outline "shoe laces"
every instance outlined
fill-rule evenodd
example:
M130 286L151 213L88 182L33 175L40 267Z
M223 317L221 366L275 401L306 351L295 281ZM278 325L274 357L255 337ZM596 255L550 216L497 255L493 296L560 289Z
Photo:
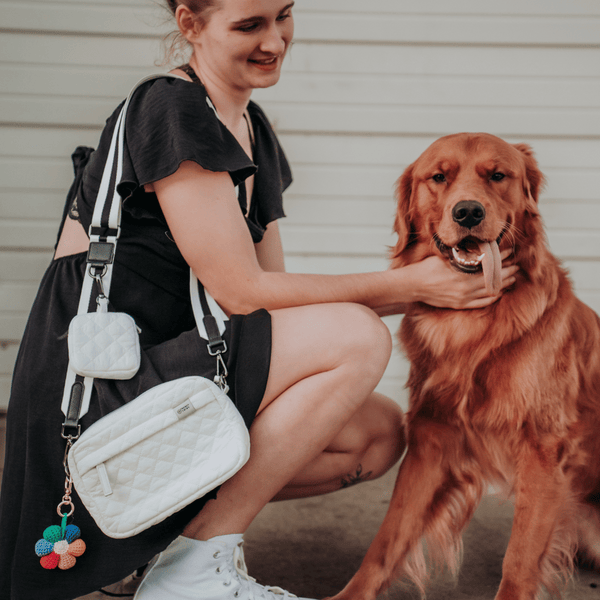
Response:
M296 598L298 597L277 586L264 586L258 583L255 578L250 576L245 561L243 549L243 539L235 547L233 553L233 562L234 572L229 572L230 578L223 584L227 586L235 581L239 583L241 590L239 589L232 595L236 598L242 596L241 589L247 593L247 600L258 600L262 599L269 600L284 600Z

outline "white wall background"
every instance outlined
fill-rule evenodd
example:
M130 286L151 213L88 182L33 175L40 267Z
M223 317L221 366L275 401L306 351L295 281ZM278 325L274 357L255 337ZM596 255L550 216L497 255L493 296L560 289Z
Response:
M255 94L277 129L294 170L295 182L286 195L287 218L282 225L288 270L327 273L386 269L386 246L393 244L391 225L394 212L393 185L402 170L439 136L460 131L487 131L513 142L524 141L532 144L549 182L541 202L551 247L570 269L579 296L600 313L600 6L597 0L403 0L296 0L296 41L279 86ZM137 79L158 69L161 36L172 29L155 0L0 0L0 345L0 409L7 406L11 372L30 305L51 254L57 225L72 176L69 155L78 144L96 145L103 122ZM393 357L380 389L403 403L406 365L400 356ZM399 318L387 318L390 327L396 330Z

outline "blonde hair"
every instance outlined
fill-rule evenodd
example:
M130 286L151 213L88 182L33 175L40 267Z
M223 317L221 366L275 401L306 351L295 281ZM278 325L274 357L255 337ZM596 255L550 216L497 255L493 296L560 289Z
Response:
M190 45L178 29L172 32L163 38L164 54L163 65L187 62L189 55L189 51ZM174 18L178 6L183 5L190 9L190 10L203 25L207 22L212 12L220 7L220 0L166 0L166 5L170 13Z

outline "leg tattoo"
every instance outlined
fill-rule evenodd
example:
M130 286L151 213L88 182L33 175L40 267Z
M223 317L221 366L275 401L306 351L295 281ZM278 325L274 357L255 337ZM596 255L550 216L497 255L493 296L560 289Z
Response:
M362 466L363 465L359 464L355 475L350 473L346 476L342 477L341 486L342 488L346 488L355 485L364 481L372 474L372 470L365 474L362 473Z

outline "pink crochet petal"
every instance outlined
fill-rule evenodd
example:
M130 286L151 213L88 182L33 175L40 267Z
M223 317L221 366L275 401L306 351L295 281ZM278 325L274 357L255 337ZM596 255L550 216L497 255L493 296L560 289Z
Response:
M77 539L69 545L68 549L68 553L73 556L78 557L84 553L86 549L86 545L84 541L80 539Z
M60 557L60 560L58 564L58 568L62 570L66 570L71 568L75 565L76 561L75 557L69 554L65 554Z

